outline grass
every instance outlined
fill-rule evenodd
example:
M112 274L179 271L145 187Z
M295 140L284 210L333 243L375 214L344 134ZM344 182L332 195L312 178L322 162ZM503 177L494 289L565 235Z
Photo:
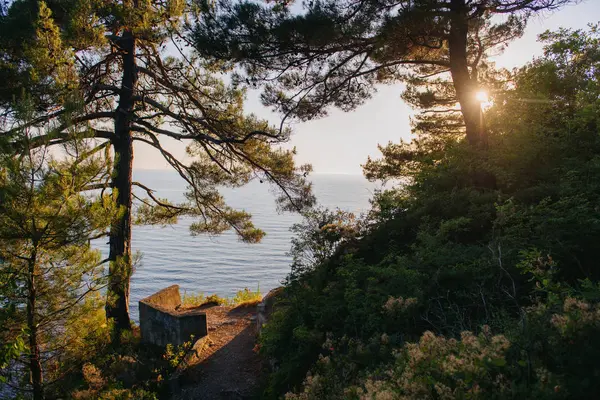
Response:
M242 306L246 306L257 305L262 299L262 295L259 286L256 291L252 291L246 288L237 292L235 297L233 299L233 305L238 307Z
M190 293L184 292L182 300L182 306L187 307L198 307L203 305L212 304L229 306L234 307L240 307L256 305L262 300L262 296L259 286L255 292L247 288L238 291L234 297L225 298L214 294L207 296L202 293Z
M202 305L205 302L206 298L203 293L193 293L189 294L185 291L182 298L182 306L187 307L194 307Z

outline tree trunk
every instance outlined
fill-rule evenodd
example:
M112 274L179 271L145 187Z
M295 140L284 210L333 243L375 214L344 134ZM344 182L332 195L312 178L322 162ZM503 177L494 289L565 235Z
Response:
M27 311L27 321L29 341L29 358L30 378L33 390L33 400L41 400L44 398L43 391L43 379L38 339L38 329L35 316L36 312L36 302L37 292L35 274L35 255L29 260L28 271Z
M484 124L480 101L476 97L478 86L477 80L472 78L469 69L467 53L467 43L469 24L465 0L452 0L451 5L452 10L449 40L449 44L450 70L454 86L461 109L466 128L466 134L468 142L472 145L485 147L487 144L487 136L484 128Z
M131 31L125 31L118 42L122 54L123 66L121 89L118 106L115 114L115 137L112 141L115 159L112 181L112 189L117 195L117 203L120 209L120 216L117 222L111 228L110 237L108 301L106 307L107 318L114 320L116 333L131 329L129 306L130 279L132 272L131 243L132 178L133 156L133 142L131 124L134 103L133 99L134 91L137 81L135 57L135 39Z

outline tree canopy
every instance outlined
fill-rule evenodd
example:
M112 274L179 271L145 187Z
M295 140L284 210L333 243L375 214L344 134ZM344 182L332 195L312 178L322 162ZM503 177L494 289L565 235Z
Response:
M516 71L493 98L487 114L489 145L485 156L464 141L447 140L440 151L427 142L388 145L381 159L369 162L364 170L372 178L401 180L402 184L376 194L370 214L358 221L327 212L297 227L300 233L294 245L295 262L276 314L264 330L260 349L277 367L270 372L264 398L314 399L531 398L586 398L598 392L599 348L593 338L600 332L599 267L595 254L600 233L598 202L600 198L600 169L599 38L597 25L588 30L547 32L540 37L545 45L544 55ZM471 170L485 170L496 177L496 187L480 190ZM326 248L326 257L305 257L306 253L318 255Z
M116 319L118 329L129 328L128 304L131 269L131 223L171 223L184 214L198 219L192 226L193 232L217 234L233 227L243 241L258 242L265 233L253 225L249 213L228 207L217 189L223 186L238 187L256 178L272 183L279 192L282 209L297 210L313 201L305 177L311 167L294 165L294 151L278 147L289 139L289 130L269 124L243 112L244 91L225 84L219 77L224 71L218 63L210 63L185 49L185 39L180 32L184 23L194 10L182 1L151 2L147 1L13 1L0 18L0 29L9 40L3 41L0 73L4 77L0 103L5 121L0 136L8 151L18 152L24 148L16 133L26 128L52 122L52 129L31 139L34 144L53 146L83 137L96 141L92 152L108 151L110 169L87 186L89 190L112 190L123 212L120 221L110 228L111 300L107 305L108 317ZM155 149L188 185L187 200L180 205L156 197L148 184L132 181L134 143L142 143ZM35 100L37 113L31 121L14 125L14 105L24 94ZM186 142L190 163L179 160L163 146L164 138ZM138 214L134 216L133 187L139 187L146 195L139 198Z
M600 266L597 255L600 228L600 25L584 30L561 29L541 34L544 55L513 71L496 70L492 59L509 41L520 36L531 16L578 0L354 0L275 1L19 0L0 3L0 210L0 382L35 398L131 398L152 400L167 393L195 345L194 340L161 352L142 343L129 318L129 289L135 258L131 249L132 224L170 224L182 216L193 217L192 234L216 234L232 228L244 242L258 242L264 235L247 212L229 207L220 192L222 187L239 187L255 179L272 184L282 210L303 211L304 221L292 227L291 271L283 286L265 299L268 319L254 348L265 358L263 398L296 400L437 399L550 399L595 398L600 391ZM381 158L369 158L362 168L368 179L392 182L372 196L371 209L361 216L342 210L305 209L316 201L306 178L311 168L294 164L295 151L282 146L290 137L288 118L303 120L324 117L333 106L349 112L368 100L379 84L405 83L404 100L419 108L412 140L381 145ZM158 197L150 184L133 180L135 143L151 147L188 185L180 204ZM242 111L247 88L262 88L262 101L284 115L278 127ZM168 151L166 139L187 143L187 157L184 161ZM109 237L109 253L105 260L89 241ZM252 293L246 289L238 295L246 301ZM485 108L479 91L490 97Z
M308 119L324 116L331 105L347 111L354 109L370 97L378 83L406 82L407 86L404 99L431 112L445 112L444 125L433 130L429 114L422 117L422 131L428 134L461 132L471 144L486 143L485 127L480 114L480 101L475 94L488 86L490 70L489 56L522 34L528 19L537 12L552 10L577 1L563 0L425 0L387 1L383 0L335 1L326 0L305 2L300 13L294 12L286 1L265 5L250 1L226 1L202 14L192 37L199 53L208 57L242 63L249 81L266 82L262 100L287 116Z
M92 302L92 297L105 287L106 278L100 252L90 246L90 239L102 234L119 217L112 196L106 194L96 198L85 194L86 186L106 173L106 164L101 154L90 154L90 148L80 141L69 142L62 147L66 156L59 159L51 156L47 147L36 145L35 138L39 135L38 128L28 128L15 135L25 147L21 153L0 155L0 261L0 281L4 283L0 292L0 303L3 307L1 341L7 344L22 344L21 352L12 353L11 359L1 365L0 376L21 394L31 392L34 399L42 399L69 370L59 367L65 364L65 354L77 347L83 338L95 330L102 330L101 326L91 326L86 330L72 331L74 321L92 320L96 310L83 304Z

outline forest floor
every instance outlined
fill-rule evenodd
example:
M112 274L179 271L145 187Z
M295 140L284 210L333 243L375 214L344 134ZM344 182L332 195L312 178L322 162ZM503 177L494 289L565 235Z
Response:
M173 400L183 400L192 399L197 400L244 399L253 398L257 389L261 370L261 360L255 350L256 338L256 304L249 306L234 307L209 305L201 307L207 313L208 337L208 342L200 351L195 362L183 372L180 381L180 391L173 396Z

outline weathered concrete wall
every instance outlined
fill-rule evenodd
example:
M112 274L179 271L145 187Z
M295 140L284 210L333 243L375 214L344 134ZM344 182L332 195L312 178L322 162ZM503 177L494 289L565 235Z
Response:
M193 334L195 340L207 335L207 327L206 314L199 310L177 310L181 303L181 299L178 285L173 285L158 292L144 299L139 302L140 322L141 337L143 342L158 345L163 347L170 343L174 345L180 345L190 340L190 338Z
M208 334L206 314L199 310L190 310L178 315L179 327L178 335L182 343L189 340L189 338L193 335L196 340Z
M150 304L157 305L164 308L170 309L174 309L181 305L181 298L178 285L172 285L157 292L146 298L141 300L140 302L144 302Z
M273 311L275 304L281 297L283 293L283 287L277 287L279 288L272 289L261 301L257 306L257 322L256 324L257 334L261 334L262 327L267 321L270 317Z

